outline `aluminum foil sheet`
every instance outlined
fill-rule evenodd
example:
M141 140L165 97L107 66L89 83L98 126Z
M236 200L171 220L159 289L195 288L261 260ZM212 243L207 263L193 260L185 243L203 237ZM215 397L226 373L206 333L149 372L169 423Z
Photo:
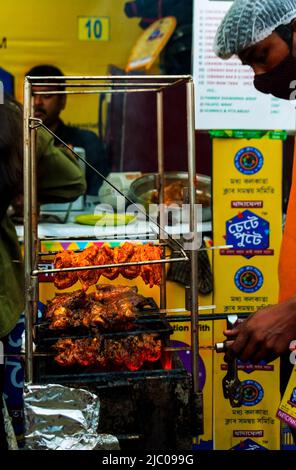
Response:
M96 431L99 420L99 411L100 407L99 398L94 394L86 390L67 387L61 385L51 384L46 385L26 385L24 393L26 428L26 448L30 450L119 450L119 445L118 441L113 435L97 434Z

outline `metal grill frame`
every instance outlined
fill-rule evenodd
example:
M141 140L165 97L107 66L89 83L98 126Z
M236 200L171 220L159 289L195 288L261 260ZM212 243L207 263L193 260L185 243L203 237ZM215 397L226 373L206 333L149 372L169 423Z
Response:
M190 213L189 231L195 233L197 226L195 207L196 199L196 189L194 184L196 179L194 87L192 76L187 75L177 76L142 76L74 76L52 77L25 77L24 87L24 236L25 284L26 348L25 352L26 382L33 383L33 337L34 325L38 309L38 274L42 271L38 270L40 243L38 239L38 227L36 165L36 129L40 126L45 127L53 136L58 137L44 126L41 120L34 118L34 109L33 105L34 95L51 94L75 94L154 93L156 97L157 115L157 142L159 189L159 202L163 207L164 197L164 126L163 103L164 93L167 88L179 86L181 84L186 86L187 147ZM166 309L166 288L165 263L188 261L191 267L190 296L188 310L190 314L191 326L192 378L194 403L197 408L202 400L202 393L199 386L198 352L199 348L198 261L198 249L193 250L188 257L179 243L171 238L171 242L178 246L181 256L170 260L165 259L141 264L163 264L163 276L160 288L160 309ZM64 87L64 90L44 91L32 91L32 87ZM68 271L88 269L102 269L102 265L90 267L68 268L59 271ZM160 213L159 240L163 241L161 235L166 233L162 223L162 215ZM58 272L54 269L48 269L41 272L47 273ZM70 151L80 158L66 143L61 141ZM133 263L122 263L127 266Z

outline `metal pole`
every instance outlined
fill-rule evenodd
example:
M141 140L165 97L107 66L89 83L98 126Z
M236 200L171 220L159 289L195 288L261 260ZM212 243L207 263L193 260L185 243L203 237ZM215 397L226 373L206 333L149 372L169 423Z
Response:
M198 252L197 247L193 246L190 253L191 273L191 296L190 300L191 322L191 336L192 358L193 402L194 408L193 412L194 416L194 438L203 433L202 393L199 388L199 369L198 365L199 343L198 294ZM187 104L187 120L188 154L189 199L190 207L190 233L195 234L197 229L196 210L195 211L196 199L196 178L195 133L194 108L194 85L192 79L186 84Z
M39 245L38 232L38 212L37 189L37 160L36 149L37 129L31 125L30 132L31 158L31 199L32 197L31 213L32 255L32 267L33 271L38 269L39 258L38 254L41 249ZM31 288L32 290L31 295L33 324L35 324L37 320L38 312L39 288L38 276L34 275L32 271L31 278ZM34 117L34 98L31 94L30 101L30 116ZM33 339L35 339L35 327L32 331Z
M123 172L124 164L125 147L126 131L126 117L127 111L126 113L127 101L127 94L124 94L123 99L122 119L121 132L121 140L120 159L120 172Z
M25 78L24 87L24 126L23 130L24 136L24 253L25 275L25 316L26 322L25 335L26 341L25 350L26 354L25 359L25 374L27 382L32 383L33 379L33 312L31 276L33 267L33 241L32 232L33 228L32 223L32 216L31 209L33 201L32 200L32 176L31 153L31 146L30 142L31 138L30 122L31 102L31 86L28 80Z
M31 206L31 221L32 245L33 249L31 254L32 256L32 268L37 270L38 264L38 255L39 251L38 236L38 216L37 193L37 177L36 144L36 128L30 128L30 137L31 157L30 161L31 169L31 199L32 197ZM34 99L30 96L30 116L34 116Z
M159 197L160 217L160 226L161 228L165 226L165 218L164 213L165 209L164 204L164 189L165 185L164 168L164 129L163 106L163 92L158 92L156 96L157 96L157 144L158 166L158 179L157 184ZM160 288L160 308L165 309L167 304L166 291L166 268L165 263L162 268L162 278ZM161 242L164 238L164 233L160 230L159 237Z
M139 82L146 81L150 79L155 80L166 81L181 80L187 80L191 79L191 75L155 75L151 76L151 78L146 75L118 75L114 76L110 75L88 75L86 76L78 75L72 76L26 76L34 85L37 81L52 80L56 81L83 80L103 80L115 83L120 80L127 81L135 81L139 80Z
M188 257L184 258L175 258L155 260L149 260L141 262L114 263L113 264L84 266L76 266L68 268L61 268L43 269L33 270L33 276L38 276L38 274L51 274L71 272L79 271L100 270L104 269L117 268L131 266L143 266L147 265L168 264L180 262L189 261Z

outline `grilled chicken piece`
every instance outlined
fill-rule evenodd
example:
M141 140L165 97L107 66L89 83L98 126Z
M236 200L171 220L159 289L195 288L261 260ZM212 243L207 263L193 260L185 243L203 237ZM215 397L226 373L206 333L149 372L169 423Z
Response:
M96 357L95 352L92 347L92 340L90 339L84 340L86 339L82 339L80 340L76 340L75 344L74 355L77 364L81 366L86 367L95 365L96 361Z
M129 355L125 362L125 366L131 371L136 371L140 369L141 369L145 360L143 356L138 354L138 352L133 352L133 353Z
M125 242L120 248L119 252L118 261L120 263L128 262L128 261L132 256L134 254L135 248L136 245L133 244L129 242Z
M123 276L131 281L141 275L141 266L137 264L135 264L135 265L122 268L123 270ZM140 248L142 247L135 247L133 255L128 261L128 262L137 263L140 259Z
M118 263L118 255L119 247L115 248L114 250L107 245L104 245L101 250L102 250L102 254L101 255L103 262L99 263L100 264L114 264ZM120 268L118 267L114 267L116 268L105 268L102 272L103 276L110 280L114 280L118 277L120 272Z
M116 301L107 305L96 302L90 302L88 306L84 311L84 315L81 323L86 327L90 327L91 326L96 327L100 330L112 330L110 331L127 330L133 328L133 321L135 320L136 310L130 305L126 305Z
M139 257L138 253L140 247L136 245L134 245L128 242L126 242L121 248L119 256L119 263L136 262L137 262ZM130 266L124 267L121 268L121 272L123 276L124 277L131 280L134 279L140 275L141 271L141 266L135 265L134 266Z
M114 331L122 330L125 331L129 330L133 328L136 317L137 310L129 303L124 299L122 299L106 305L106 315L104 315L105 323L108 328Z
M79 290L72 293L71 294L57 295L54 299L47 303L47 308L45 312L45 318L51 321L49 328L52 329L64 329L68 327L74 326L78 326L81 322L81 316L83 316L83 310L87 304L88 301L84 291Z
M137 293L138 290L137 287L130 287L118 285L117 286L109 284L97 284L96 286L96 290L97 291L90 295L92 295L94 299L103 303L108 303L113 301L124 294Z
M136 307L147 305L147 299L143 296L134 292L132 292L125 295L127 296L123 295L122 296L118 298L118 302L121 300L125 299L125 301L131 305L131 306Z
M100 337L91 338L76 340L75 345L75 350L74 354L77 364L83 366L102 365L106 365L106 360L104 356L102 356L100 352L101 350L102 341Z
M56 343L54 347L59 353L55 358L55 360L59 365L64 366L72 366L76 364L84 367L97 365L101 367L106 366L107 362L106 355L101 353L102 346L102 342L101 338L97 337L95 338L89 338L79 339L74 341L71 339L61 339Z
M126 242L123 246L112 249L107 244L100 248L94 245L91 246L82 252L77 254L72 251L64 251L57 255L54 262L55 267L61 269L67 267L91 266L98 265L103 266L103 265L123 263L156 260L161 259L162 255L162 248L151 243L143 246L133 244ZM155 285L160 285L162 274L162 265L150 265L140 266L136 264L134 266L107 268L96 270L86 270L70 273L57 273L55 277L55 286L60 289L70 287L79 279L82 285L83 290L87 290L89 286L97 283L101 275L111 280L116 279L120 273L127 279L133 279L141 275L145 283L152 287Z
M74 354L75 348L75 343L73 340L69 339L60 339L54 346L54 347L58 352L57 356L55 356L55 360L59 365L64 366L71 366L75 364L76 363L76 359Z
M50 324L49 329L55 330L60 329L65 329L73 327L78 327L82 325L83 325L83 321L85 316L85 309L81 309L73 311L69 310L64 314L58 315L59 311L55 312L58 313L52 319ZM59 309L62 310L62 308Z
M145 360L144 349L144 345L143 341L142 336L130 336L124 340L124 347L127 353L124 364L130 371L134 371L139 370L142 366Z
M78 279L77 272L63 272L65 273L60 272L55 275L54 284L59 290L65 289L70 287L76 283ZM73 251L64 251L56 255L54 262L54 268L59 269L68 268L73 267L72 261L75 254Z
M127 331L133 328L138 311L136 307L147 303L147 300L136 292L137 288L127 288L123 286L113 286L105 285L103 286L97 286L97 291L88 295L82 290L76 291L70 294L57 295L52 301L48 302L47 308L45 312L45 318L50 320L50 329L63 329L82 326L87 327L93 326L103 330L118 331L120 330ZM99 298L104 302L96 300Z
M65 315L61 315L59 316L55 316L51 323L49 327L51 329L57 330L58 329L65 329L71 326L71 322L69 318Z
M47 306L45 314L45 318L49 319L56 315L59 315L59 313L56 313L58 309L62 308L72 310L85 306L87 302L86 294L82 290L78 290L68 294L56 295L51 301L47 302Z
M109 304L115 302L120 302L124 299L130 303L130 305L137 307L137 306L147 304L147 301L145 297L137 293L138 290L136 286L131 287L123 286L117 286L106 284L98 284L96 287L96 292L90 294L90 298L103 303L104 304Z
M99 253L99 249L96 245L92 245L87 248L81 252L76 254L76 256L73 256L72 263L73 261L73 266L79 267L86 266L91 266L96 265L96 260ZM84 270L82 271L78 271L77 274L79 281L81 282L82 288L85 292L92 285L97 283L101 275L100 270Z
M104 327L104 319L102 315L103 315L105 311L105 307L101 304L98 302L94 302L90 303L82 321L83 325L87 327L94 326L100 327L100 326Z
M155 362L160 359L161 355L161 340L156 340L154 335L150 334L143 334L143 338L145 354L145 360L146 360L150 362Z
M56 311L61 309L62 307L65 310L64 304L68 299L71 294L67 294L63 295L60 295L55 297L50 301L48 301L44 315L46 319L51 319L56 315Z
M145 283L149 285L151 289L154 285L160 285L161 280L162 276L162 264L154 264L152 265L145 265L141 266L141 276ZM141 247L140 256L140 261L153 260L160 260L162 257L162 248L150 243Z
M122 366L125 362L127 358L128 353L124 347L122 341L119 341L107 340L106 343L105 353L110 363L115 365L116 366Z
M89 316L89 325L98 327L102 330L118 331L121 330L126 331L133 328L133 323L136 317L136 309L132 305L124 303L117 301L107 304L103 305L99 305L95 302L92 304Z
M129 296L125 297L120 298L116 301L109 305L110 307L114 306L116 309L118 316L123 318L127 320L131 320L129 319L135 320L135 318L137 311L131 301Z

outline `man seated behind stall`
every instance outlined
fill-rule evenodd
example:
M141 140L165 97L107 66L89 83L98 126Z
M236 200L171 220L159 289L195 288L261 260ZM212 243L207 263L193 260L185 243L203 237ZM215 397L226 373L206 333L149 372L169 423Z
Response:
M67 125L61 120L60 114L66 107L66 94L49 94L47 95L35 95L34 102L35 117L41 119L48 128L67 144L76 147L80 147L85 150L86 160L105 176L109 173L109 166L104 145L95 133L90 131ZM36 77L54 76L63 77L64 75L60 69L51 65L41 65L34 67L26 73L26 75ZM98 191L102 183L102 179L97 175L88 167L86 167L87 195L98 195ZM49 86L39 87L33 87L33 91L48 91L65 90L65 87L61 86L56 88ZM59 141L56 139L54 144L60 145ZM49 81L54 83L54 78ZM63 80L58 83L65 83Z

